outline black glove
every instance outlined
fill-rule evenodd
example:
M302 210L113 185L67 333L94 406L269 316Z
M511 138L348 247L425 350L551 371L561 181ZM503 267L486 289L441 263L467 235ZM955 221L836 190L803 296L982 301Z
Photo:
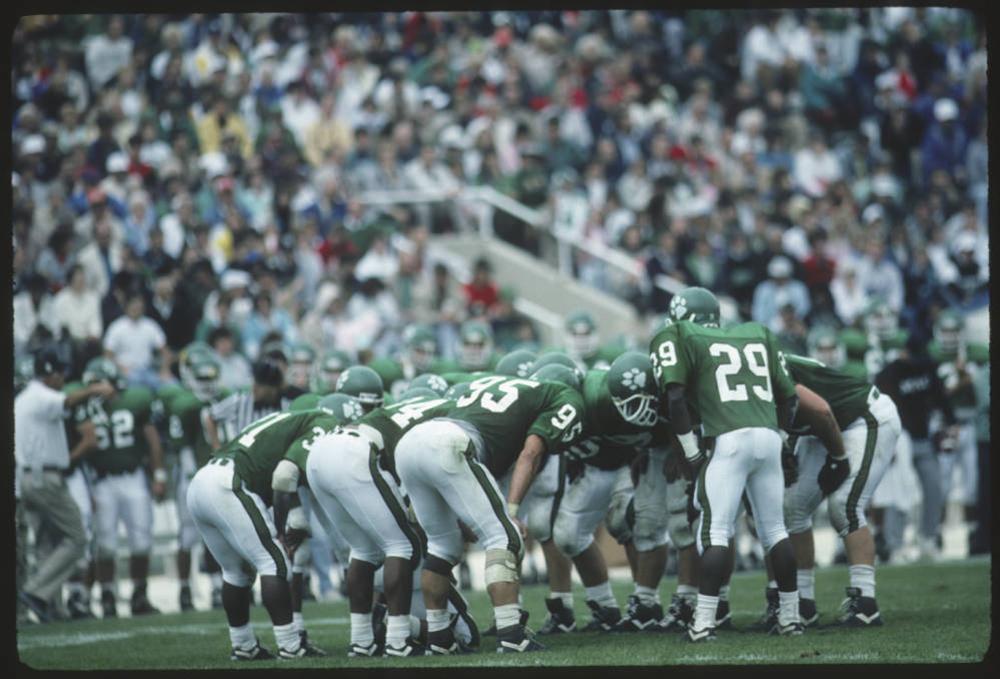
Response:
M786 444L782 450L781 460L784 479L784 486L787 488L795 484L798 479L798 464L797 457L792 449Z
M684 475L683 454L678 451L670 450L667 455L664 463L663 472L668 484L672 483Z
M689 525L693 526L700 516L700 511L694 506L694 494L695 482L688 482L685 487L685 492L687 496L687 516Z
M579 459L568 459L566 463L566 469L567 479L570 484L574 483L578 478L582 477L585 471L585 463Z
M648 452L643 452L634 459L630 466L630 473L634 488L638 486L639 477L647 471L649 460L649 456Z
M821 469L818 475L818 483L824 496L830 495L838 489L844 482L850 474L850 465L847 458L835 459L827 455L825 464Z

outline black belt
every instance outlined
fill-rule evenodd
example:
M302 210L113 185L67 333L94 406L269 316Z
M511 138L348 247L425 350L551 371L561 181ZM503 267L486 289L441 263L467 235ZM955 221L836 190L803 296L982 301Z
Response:
M104 479L105 477L112 476L121 476L131 474L139 468L138 466L131 469L126 470L114 471L109 471L95 470L95 475L98 480Z
M44 465L39 468L37 467L31 467L25 466L21 468L23 472L32 472L34 471L59 473L63 476L68 476L72 474L72 470L69 468L64 468L51 465Z

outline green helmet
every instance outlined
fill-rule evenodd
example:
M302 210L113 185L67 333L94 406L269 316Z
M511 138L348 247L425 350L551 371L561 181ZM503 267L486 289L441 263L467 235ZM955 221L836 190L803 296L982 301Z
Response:
M530 374L530 370L537 357L534 352L524 349L518 349L508 353L499 360L494 371L498 374L507 376L524 378Z
M876 297L867 304L863 312L864 328L868 336L874 336L881 340L887 340L892 338L898 330L898 316L883 298Z
M414 387L412 385L402 393L399 398L399 401L403 401L411 398L432 399L438 399L443 396L430 388L422 387Z
M184 347L180 352L178 357L179 363L179 372L182 385L187 389L193 391L193 377L191 373L192 366L196 361L207 358L211 359L216 357L216 353L209 344L199 341L195 341Z
M658 392L649 358L646 354L636 351L628 351L616 358L608 370L607 383L612 402L624 420L632 424L644 427L651 427L657 423L659 405Z
M566 354L561 352L550 352L540 355L530 368L530 374L535 374L542 368L548 365L562 365L575 371L582 382L583 376L583 372L580 368L579 364Z
M428 368L438 354L437 340L433 330L429 326L420 324L413 324L404 329L403 339L409 361L417 368L422 370Z
M337 381L344 370L353 363L346 352L334 349L325 352L315 367L313 390L320 393L327 393L335 390Z
M15 391L18 392L26 386L34 377L34 358L30 355L25 355L15 363L14 379Z
M300 388L308 390L310 386L310 381L316 357L316 353L312 346L303 342L291 345L286 354L288 358L288 368L286 372L286 379L288 383Z
M484 368L493 352L493 333L489 325L480 321L467 321L460 327L460 341L458 355L459 365L465 370L475 370Z
M221 386L221 365L214 355L198 355L191 365L191 382L190 391L201 401L212 401L218 396Z
M366 412L383 405L384 395L384 387L381 377L372 369L366 366L351 366L342 372L336 384L336 392L350 395L355 397L360 401Z
M127 384L125 379L121 374L116 364L108 358L102 357L97 357L90 360L86 365L82 376L82 380L85 385L106 381L112 384L117 390L122 391L126 388Z
M470 383L463 382L461 383L457 383L448 388L443 397L450 400L457 400L471 391Z
M807 345L809 356L833 368L841 368L846 362L846 348L835 329L828 326L817 326L810 331L807 337Z
M938 317L934 325L933 332L934 337L942 352L950 356L958 353L964 342L965 319L957 310L949 309L942 312Z
M348 422L354 422L364 415L364 410L360 401L356 398L347 394L339 393L333 393L322 398L317 404L317 408L328 410L343 421Z
M560 364L550 364L542 367L530 375L530 379L541 382L559 382L580 391L582 384L578 371Z
M596 324L592 316L586 311L581 310L573 313L567 318L565 326L566 342L569 354L579 358L586 358L595 354L598 350L600 342Z
M429 389L439 396L443 396L448 389L448 382L442 377L432 373L424 373L413 378L408 385L408 390L416 388Z
M673 322L684 320L708 327L718 327L720 320L720 305L718 300L712 292L702 287L688 287L673 296L669 305L668 318Z

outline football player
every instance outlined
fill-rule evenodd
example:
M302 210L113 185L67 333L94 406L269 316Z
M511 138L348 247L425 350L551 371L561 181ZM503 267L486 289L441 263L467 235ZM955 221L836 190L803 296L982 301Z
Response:
M288 384L306 392L310 390L313 371L316 358L316 353L312 346L304 342L292 344L287 353L288 359L288 366L286 372L286 380Z
M346 352L334 349L327 352L321 356L314 368L312 392L322 394L329 394L335 390L337 381L341 373L353 363Z
M85 385L108 380L119 390L112 400L90 399L86 405L88 414L95 427L99 449L88 458L95 475L93 487L97 549L96 569L102 592L101 599L104 617L117 617L115 587L115 554L117 549L119 523L124 524L128 536L130 555L130 574L133 581L131 604L132 616L159 612L148 601L146 590L150 551L152 546L152 499L163 500L166 491L167 473L163 466L161 439L150 419L154 393L146 387L128 387L113 362L105 358L95 358L87 364L82 378ZM147 461L151 478L150 483L143 468Z
M501 357L495 368L495 373L512 377L528 377L531 373L534 362L538 358L535 352L525 349L516 349Z
M438 347L436 338L432 329L425 325L413 324L404 329L403 335L404 349L398 362L388 357L375 358L366 365L378 373L386 390L395 398L408 388L411 381L418 375L429 372L437 373L454 368L453 363L443 361L438 358Z
M381 378L377 372L368 366L351 366L342 372L336 384L335 392L352 396L358 399L366 413L383 406L386 400L385 389Z
M223 601L229 626L233 660L264 660L276 657L259 644L249 620L252 586L255 575L260 575L262 599L273 623L278 658L289 659L327 655L311 643L300 617L295 617L290 584L292 569L290 560L308 534L308 521L295 493L282 493L271 517L273 493L288 488L287 465L278 464L284 459L296 460L304 456L317 439L341 424L340 420L329 410L313 410L298 413L276 412L257 420L242 430L196 473L189 485L187 499L189 510L198 530L223 572Z
M650 346L653 369L672 426L690 467L697 475L694 506L701 512L696 535L701 556L699 593L694 621L688 628L688 638L694 642L714 639L720 590L726 574L735 519L745 488L758 523L760 540L772 559L779 590L780 606L774 633L800 635L803 629L799 618L795 560L782 515L783 480L779 428L791 424L797 403L794 385L778 359L777 342L772 333L759 323L746 323L719 329L719 301L705 288L686 288L671 300L671 317L678 319L655 335ZM694 433L692 412L701 419L702 441Z
M468 372L483 371L489 371L494 368L499 358L494 352L493 331L486 322L474 320L464 322L461 326L459 333L458 364L459 370Z
M841 339L845 347L849 365L847 371L853 374L860 374L862 367L867 375L866 379L872 382L885 365L893 361L906 346L909 334L899 327L897 315L882 298L875 298L870 301L862 313L862 329L848 328L841 333Z
M565 333L566 353L579 362L590 368L608 368L613 360L625 350L623 346L613 343L602 346L599 338L597 325L590 313L584 310L573 312L567 317L564 329Z
M410 497L417 520L426 532L429 550L422 569L422 586L427 612L429 651L433 654L450 654L458 651L446 606L450 572L462 554L462 535L457 519L472 529L486 553L485 577L498 631L498 652L525 652L544 648L525 631L518 603L518 566L523 554L523 525L515 517L545 454L557 454L582 434L584 406L579 392L563 384L494 375L480 378L467 384L468 392L459 398L446 416L418 424L400 438L394 458L397 472ZM495 481L514 467L506 504Z

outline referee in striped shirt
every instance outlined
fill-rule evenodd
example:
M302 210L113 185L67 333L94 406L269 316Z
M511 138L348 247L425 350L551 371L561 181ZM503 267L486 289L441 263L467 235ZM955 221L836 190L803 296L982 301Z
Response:
M282 389L284 385L284 375L280 364L270 359L262 359L255 364L253 370L253 383L250 389L238 391L218 401L211 406L208 419L205 425L207 437L214 450L218 450L221 446L234 438L237 433L253 422L282 408Z

